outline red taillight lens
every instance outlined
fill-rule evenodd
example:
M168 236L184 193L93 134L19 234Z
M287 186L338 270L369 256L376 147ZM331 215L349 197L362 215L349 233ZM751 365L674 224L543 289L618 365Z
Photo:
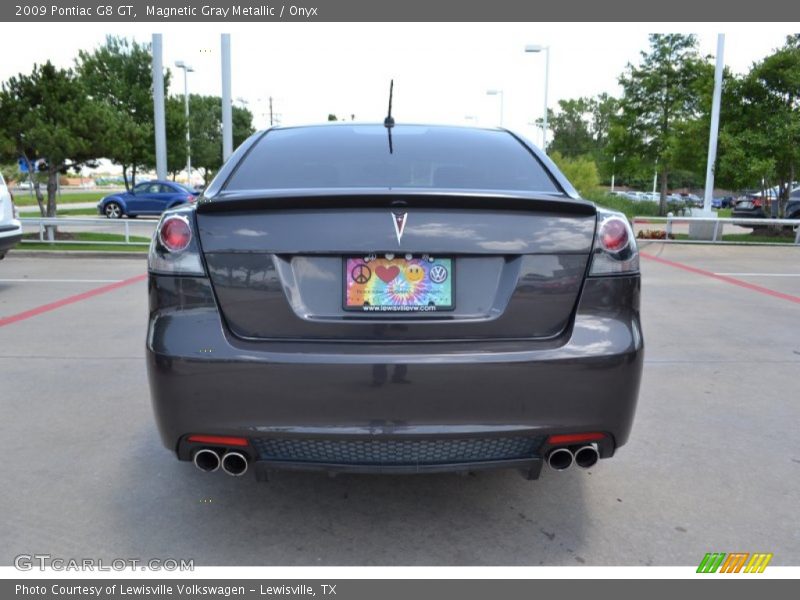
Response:
M194 195L187 195L186 200L187 202L191 203L195 202L196 198Z
M564 434L552 435L548 437L547 443L551 445L561 445L586 442L597 441L602 440L605 436L605 434L597 432L592 432L590 433Z
M618 252L626 247L629 242L628 228L626 223L621 219L617 217L610 217L603 222L598 233L598 237L601 247L605 250L611 252Z
M758 207L762 207L762 200L759 198L753 200L753 207L760 208Z
M201 443L225 446L239 446L243 447L249 445L248 440L242 437L223 436L205 435L190 435L187 439L188 442Z
M188 222L184 217L175 215L167 218L162 222L159 232L159 238L162 245L170 252L179 252L184 250L188 247L192 237L191 228Z

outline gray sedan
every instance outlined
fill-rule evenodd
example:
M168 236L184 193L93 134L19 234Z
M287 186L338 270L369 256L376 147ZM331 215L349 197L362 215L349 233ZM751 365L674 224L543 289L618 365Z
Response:
M181 460L193 461L199 470L240 476L251 470L262 480L279 468L338 472L401 473L517 468L529 479L537 478L544 462L557 470L593 467L599 458L609 458L627 441L633 421L643 361L643 340L639 316L639 256L628 220L580 198L554 164L537 148L506 130L392 124L339 124L271 129L254 135L235 152L195 205L168 211L161 219L148 255L150 311L146 347L152 400L163 443Z

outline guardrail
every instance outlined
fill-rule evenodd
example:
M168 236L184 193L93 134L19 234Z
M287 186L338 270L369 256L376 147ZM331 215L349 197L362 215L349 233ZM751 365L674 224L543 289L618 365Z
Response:
M150 229L146 232L139 234L150 238L158 222L154 220L115 219L99 218L38 217L20 217L24 232L26 227L34 226L38 228L38 239L22 238L21 243L47 243L93 245L148 246L150 242L137 241L131 240L131 228ZM119 228L123 240L87 240L49 239L46 228L55 226L60 227L67 227L115 229Z
M666 242L693 243L754 243L752 242L725 242L720 239L725 224L749 227L756 225L765 228L771 226L787 226L796 228L794 245L800 245L800 219L744 218L691 217L679 216L654 217L648 216L637 216L632 219L633 226L654 223L665 223L666 235L672 234L672 225L677 224L699 222L709 222L714 224L711 240L680 240L660 239L652 241Z

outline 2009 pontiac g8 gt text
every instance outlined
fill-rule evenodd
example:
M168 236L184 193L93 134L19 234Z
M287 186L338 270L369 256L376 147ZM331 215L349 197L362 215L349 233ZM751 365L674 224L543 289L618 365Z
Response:
M172 210L163 215L150 249L147 360L153 404L164 445L202 470L241 475L251 469L263 480L274 469L405 473L515 467L534 480L546 461L554 468L590 467L627 441L635 410L644 353L639 312L640 277L638 252L627 219L583 200L544 153L506 130L440 126L341 124L273 129L253 135L233 155L195 205Z

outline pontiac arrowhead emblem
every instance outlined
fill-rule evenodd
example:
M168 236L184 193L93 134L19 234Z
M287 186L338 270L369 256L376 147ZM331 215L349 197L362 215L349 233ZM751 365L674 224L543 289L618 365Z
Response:
M407 218L407 213L398 213L392 213L394 227L398 243L399 246L404 232Z

